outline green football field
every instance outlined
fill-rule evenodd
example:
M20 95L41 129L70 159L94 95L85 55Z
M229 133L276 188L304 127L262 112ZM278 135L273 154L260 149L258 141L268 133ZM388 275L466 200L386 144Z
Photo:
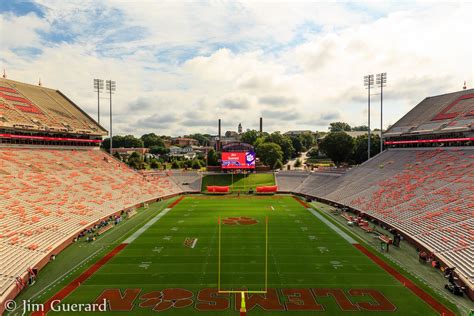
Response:
M339 315L347 313L361 315L437 315L434 310L371 260L347 240L348 236L334 230L290 196L252 197L225 197L187 196L172 208L157 212L158 217L155 222L128 238L126 246L69 294L60 304L102 302L104 298L108 300L110 310L99 314L146 315L158 312L165 315L237 315L240 307L240 294L217 292L218 286L223 291L236 290L267 291L263 293L248 294L246 301L248 315ZM268 240L266 236L266 219L268 218ZM70 312L50 313L70 315Z

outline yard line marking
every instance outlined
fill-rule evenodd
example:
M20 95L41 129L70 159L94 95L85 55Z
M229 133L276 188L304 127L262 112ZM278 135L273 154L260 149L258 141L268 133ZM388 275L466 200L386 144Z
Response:
M323 216L313 209L311 208L307 208L308 212L309 210L310 212L324 223L333 230L344 239L350 243L353 244L357 244L359 243L339 228L329 221Z
M123 244L127 244L131 243L135 240L142 234L151 226L155 223L162 217L168 213L171 209L172 208L167 208L158 214L143 226L134 233L123 242Z

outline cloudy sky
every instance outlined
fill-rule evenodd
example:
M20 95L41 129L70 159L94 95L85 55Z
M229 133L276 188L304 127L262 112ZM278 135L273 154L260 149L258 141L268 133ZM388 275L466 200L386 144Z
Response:
M465 80L469 88L474 86L474 11L472 1L427 2L399 1L321 1L313 2L277 1L136 1L89 0L72 1L54 0L20 1L0 0L0 66L6 69L8 78L34 84L41 78L44 86L61 90L96 119L97 102L92 85L93 78L114 79L117 83L117 91L114 97L114 133L142 135L145 131L176 136L195 132L216 133L217 118L222 118L224 130L235 130L240 121L244 128L257 128L259 116L264 117L264 127L267 131L300 129L327 130L328 123L339 119L354 125L367 124L367 92L363 86L363 75L381 72L388 72L388 85L384 91L385 125L392 124L426 96L460 90ZM379 95L372 95L372 114L379 127ZM108 111L108 102L104 95L102 113L104 121Z

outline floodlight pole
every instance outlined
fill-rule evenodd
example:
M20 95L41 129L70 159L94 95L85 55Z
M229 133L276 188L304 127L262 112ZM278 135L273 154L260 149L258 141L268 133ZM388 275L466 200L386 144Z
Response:
M111 80L107 80L106 83L106 89L107 89L109 93L110 109L110 153L112 156L113 140L112 142L113 135L113 131L112 112L112 95L114 90L115 92L116 88L116 82Z
M113 133L112 129L113 127L112 118L112 91L111 82L109 79L109 91L110 111L110 155L112 155L112 147L113 149L112 140Z
M370 111L370 90L374 83L374 75L372 74L364 76L364 86L366 86L368 90L368 159L370 159L371 155L371 137L370 118L371 120Z
M98 103L97 104L98 108L97 113L97 121L100 126L100 93L102 89L103 91L104 85L103 87L104 81L101 79L95 79L93 80L94 86L95 91L96 89L97 95L97 99Z
M368 159L370 159L371 153L371 126L370 118L371 118L370 114L371 110L370 101L370 84L369 82L368 89Z
M97 116L98 114L98 123L100 126L100 93L98 88L97 93L98 109Z
M385 85L387 81L387 73L378 73L376 77L376 82L380 87L381 91L380 93L381 97L380 102L380 109L381 113L380 122L380 152L384 151L383 150L383 138L382 140L383 134L383 88L387 85Z

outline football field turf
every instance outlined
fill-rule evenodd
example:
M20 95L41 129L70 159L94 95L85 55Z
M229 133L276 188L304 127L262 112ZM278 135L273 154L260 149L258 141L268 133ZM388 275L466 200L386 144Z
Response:
M400 282L376 264L351 243L351 238L334 230L290 196L246 197L225 196L221 197L199 196L187 196L172 208L160 212L149 227L145 227L127 240L105 264L75 287L71 291L61 303L101 303L104 298L108 300L110 309L121 313L106 312L101 314L143 315L159 312L165 315L237 315L240 307L240 294L218 293L217 289L261 291L266 289L266 294L248 294L246 300L248 315L338 315L342 314L373 315L437 315L435 311ZM266 246L266 218L268 218L268 250ZM49 314L72 314L66 312Z
M208 185L226 186L230 186L230 191L235 192L246 192L250 190L254 190L258 186L266 186L275 185L275 176L271 173L252 173L250 174L212 174L204 176L202 182L202 191L206 193Z

